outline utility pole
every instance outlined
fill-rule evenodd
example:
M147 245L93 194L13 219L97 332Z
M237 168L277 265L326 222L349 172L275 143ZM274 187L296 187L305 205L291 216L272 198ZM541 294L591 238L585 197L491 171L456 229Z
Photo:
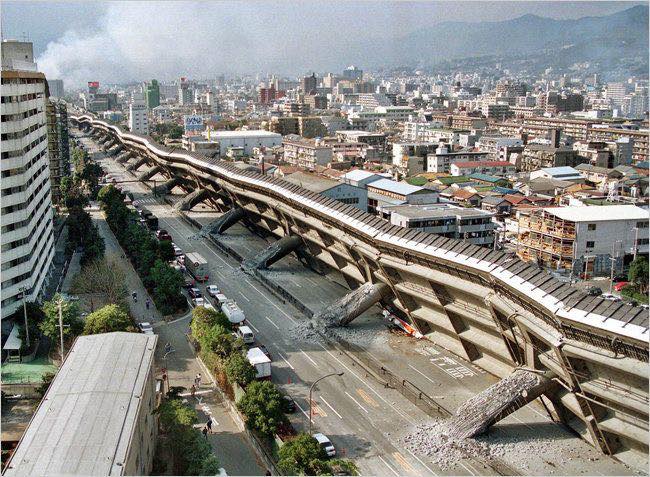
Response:
M21 287L23 303L24 317L24 323L26 336L26 340L27 348L31 347L30 346L30 339L28 321L26 303L26 291L27 291L26 287Z
M62 305L62 299L59 299L58 304L59 323L60 333L60 343L61 363L63 364L65 354L64 351L64 343L63 328Z
M318 379L310 386L309 395L309 435L312 436L312 418L313 414L312 411L313 403L312 396L313 390L316 384L320 381L326 378L333 376L341 376L345 373L341 372L336 373L331 373L324 376Z
M633 247L634 247L633 252L633 260L636 260L637 256L637 250L638 238L638 234L639 228L637 227L634 228L635 232L635 237Z

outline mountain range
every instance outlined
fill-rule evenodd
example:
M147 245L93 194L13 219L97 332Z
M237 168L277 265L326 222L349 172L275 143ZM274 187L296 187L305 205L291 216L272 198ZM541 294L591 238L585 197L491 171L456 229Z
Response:
M444 22L403 35L384 39L373 39L365 44L357 45L351 56L361 63L377 66L390 64L397 65L430 66L441 61L480 56L540 58L540 61L551 61L571 64L577 62L593 62L612 69L622 62L632 62L647 73L648 63L648 22L649 10L647 5L639 5L607 16L560 20L529 14L510 20L494 22Z

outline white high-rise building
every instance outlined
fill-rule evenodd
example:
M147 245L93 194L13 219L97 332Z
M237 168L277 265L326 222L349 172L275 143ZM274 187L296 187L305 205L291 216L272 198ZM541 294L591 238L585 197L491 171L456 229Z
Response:
M34 301L41 295L54 255L53 219L48 148L46 109L46 80L44 74L39 72L33 58L33 43L6 40L1 43L2 68L1 141L1 234L1 303L2 319L8 316L20 306L23 290L27 301Z
M131 102L129 106L129 128L131 132L145 135L149 135L149 129L146 104L142 93L133 93Z

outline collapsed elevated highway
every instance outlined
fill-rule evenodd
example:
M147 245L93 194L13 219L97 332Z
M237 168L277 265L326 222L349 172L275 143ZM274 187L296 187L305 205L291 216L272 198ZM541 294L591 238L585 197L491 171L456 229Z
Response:
M88 115L70 116L73 123L111 144L121 145L121 157L136 176L153 168L189 194L196 192L189 206L204 200L229 215L213 228L216 233L226 234L229 225L243 220L250 229L281 242L253 265L267 267L287 253L297 253L306 264L316 269L339 270L353 292L363 285L378 290L359 302L377 301L410 322L424 336L501 378L522 366L551 376L555 385L544 387L542 403L553 418L566 424L603 452L627 460L648 459L648 313L644 309L593 297L559 281L539 268L504 253L423 232L394 226L375 216L281 180L236 168L232 163L159 145L149 137L128 132ZM339 323L348 324L355 315L351 313ZM340 301L339 306L356 301Z

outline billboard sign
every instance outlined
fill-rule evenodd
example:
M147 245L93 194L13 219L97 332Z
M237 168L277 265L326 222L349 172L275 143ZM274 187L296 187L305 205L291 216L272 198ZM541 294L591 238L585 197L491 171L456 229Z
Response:
M184 128L185 132L192 132L203 131L204 128L203 117L199 115L186 115L183 117L184 121Z
M99 87L99 82L97 81L91 81L93 82L88 82L88 88L91 89L98 89Z

